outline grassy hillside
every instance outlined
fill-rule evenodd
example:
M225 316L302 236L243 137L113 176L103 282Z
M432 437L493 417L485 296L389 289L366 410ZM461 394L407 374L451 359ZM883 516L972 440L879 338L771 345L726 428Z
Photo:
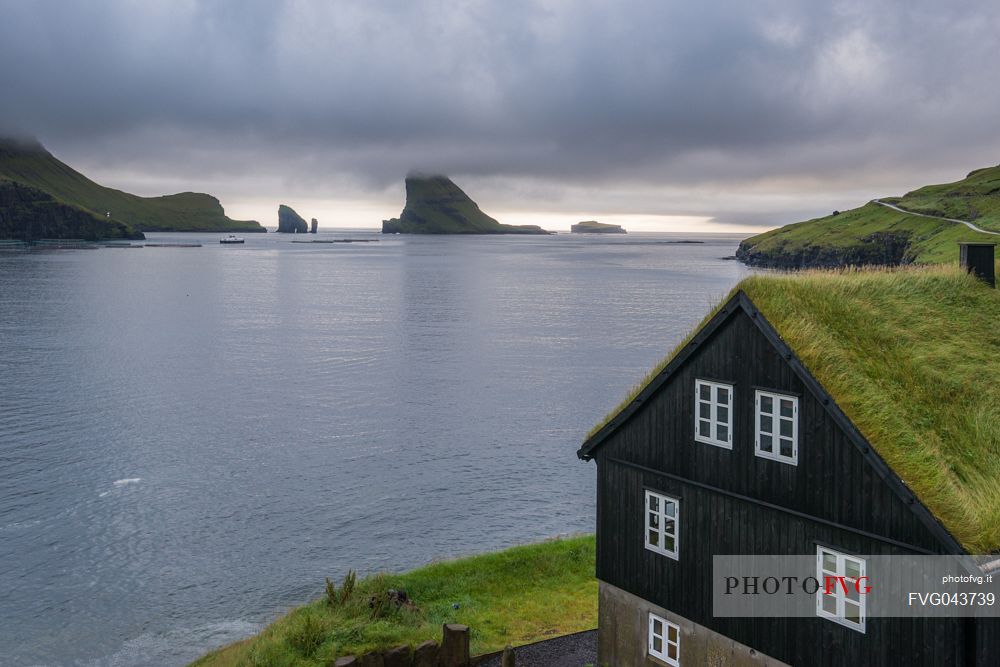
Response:
M88 240L111 239L143 239L143 234L126 224L97 215L83 208L57 201L49 194L31 186L0 178L0 239L36 240L41 239L81 239Z
M871 202L858 208L841 213L785 226L747 239L741 243L736 257L751 265L785 268L832 267L851 265L891 265L905 263L936 263L953 260L957 254L956 245L958 241L997 242L1000 237L976 232L960 224L901 213ZM926 186L900 197L882 199L908 211L967 220L984 229L1000 231L1000 166L973 171L965 180L950 184Z
M143 231L231 231L253 232L266 230L254 221L235 221L225 216L224 209L216 198L206 194L189 192L165 196L145 198L101 186L57 159L36 142L24 142L0 138L0 177L32 187L47 193L58 201L87 210L101 217L110 212L113 220Z
M407 644L414 646L429 639L440 641L442 623L461 623L470 627L473 654L479 654L555 636L593 628L597 626L597 582L595 578L595 543L592 535L544 542L462 559L437 563L400 575L375 575L360 581L346 603L330 607L324 598L290 611L253 638L216 650L193 663L192 667L231 667L250 665L273 667L320 667L332 664L334 658ZM371 599L384 600L388 590L405 591L412 604L398 607L390 603L373 612Z
M984 229L1000 232L1000 166L975 170L964 179L953 183L926 186L898 198L890 198L885 200L909 211L969 221Z
M545 230L533 225L505 225L484 213L474 201L446 176L408 176L406 180L406 204L399 218L383 221L383 233L446 234L547 234Z

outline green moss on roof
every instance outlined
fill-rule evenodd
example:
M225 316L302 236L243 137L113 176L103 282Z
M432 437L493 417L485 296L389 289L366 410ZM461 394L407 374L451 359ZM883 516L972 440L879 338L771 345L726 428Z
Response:
M1000 290L991 289L951 264L936 267L760 275L745 279L733 291L743 290L876 450L965 548L974 554L1000 550L1000 294ZM620 407L624 407L682 348L686 340L660 364Z

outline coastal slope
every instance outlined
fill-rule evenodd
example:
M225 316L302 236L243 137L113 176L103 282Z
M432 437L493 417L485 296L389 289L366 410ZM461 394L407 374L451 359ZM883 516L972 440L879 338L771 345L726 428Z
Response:
M0 137L0 179L40 191L61 204L83 210L103 220L123 225L134 233L144 231L217 232L261 232L266 231L257 221L237 221L227 217L219 200L208 194L189 192L156 197L143 197L101 186L57 159L35 140L25 140ZM28 217L35 226L44 225L44 219ZM114 234L101 234L109 238Z
M445 175L423 176L412 175L405 178L406 203L400 217L383 221L382 233L433 234L549 234L546 230L534 225L510 225L502 224L482 211L471 198Z
M86 240L109 239L144 239L144 235L127 224L101 216L82 208L57 201L48 193L30 186L0 178L0 239L17 239L29 241L39 239L82 239Z
M1000 231L1000 166L974 170L964 179L953 183L926 186L899 197L887 197L848 211L785 226L744 240L737 251L737 258L751 266L793 269L798 268L828 268L852 265L885 265L938 263L953 259L956 242L998 242L1000 236L975 231L965 225L944 218L967 221L986 231ZM895 210L878 202L892 205L902 210Z

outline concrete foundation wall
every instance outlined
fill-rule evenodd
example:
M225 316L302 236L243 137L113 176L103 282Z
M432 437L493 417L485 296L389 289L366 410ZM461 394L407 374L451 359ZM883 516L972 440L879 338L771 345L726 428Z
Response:
M666 609L653 605L641 598L601 581L599 587L598 663L600 667L662 667L664 663L647 655L648 614L652 612L679 626L681 631L680 650L680 667L789 667L785 663L766 656L751 648L675 614Z

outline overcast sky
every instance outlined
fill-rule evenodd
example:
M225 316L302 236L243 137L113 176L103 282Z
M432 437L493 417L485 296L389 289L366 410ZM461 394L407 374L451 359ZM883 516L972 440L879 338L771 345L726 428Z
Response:
M104 184L147 195L184 190L208 191L220 198L230 214L275 225L277 204L287 203L326 226L374 226L399 213L403 203L402 179L409 170L446 172L490 213L504 221L562 228L582 217L625 222L628 226L711 231L753 230L853 207L877 195L898 194L923 184L960 179L968 170L1000 162L1000 2L986 1L747 2L534 0L472 1L139 1L0 0L0 129L36 135L56 155Z

